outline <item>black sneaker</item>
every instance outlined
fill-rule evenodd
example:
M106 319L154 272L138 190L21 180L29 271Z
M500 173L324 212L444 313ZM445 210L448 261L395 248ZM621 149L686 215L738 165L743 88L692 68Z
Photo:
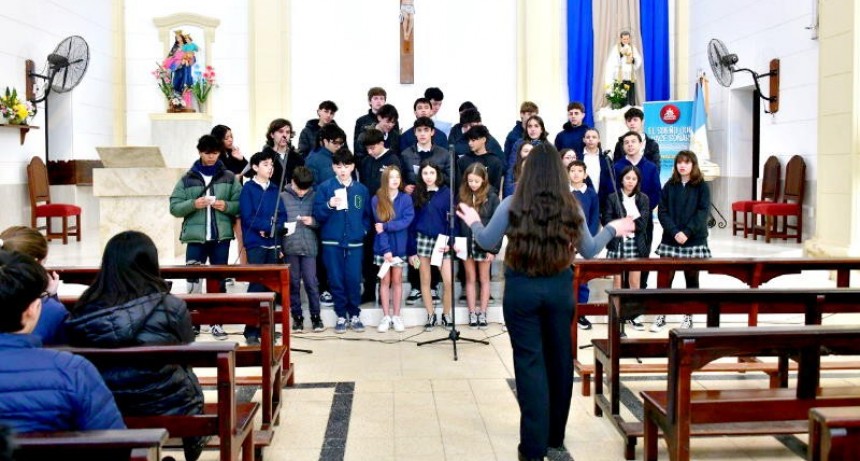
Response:
M486 330L488 327L488 322L486 317L486 313L482 312L481 312L477 314L478 320L478 328L482 330Z
M421 293L419 289L413 288L412 288L409 293L406 299L405 304L408 305L413 305L421 299Z
M292 324L292 332L297 333L301 333L303 330L303 325L304 319L302 315L295 315L295 314L291 316L293 321Z
M427 315L427 319L424 326L424 330L427 332L432 331L435 327L437 323L437 317L435 313Z
M476 313L474 312L470 312L469 315L469 327L472 329L477 329L478 327L478 317Z
M452 323L446 314L442 313L441 316L440 324L447 330L451 330L453 328L453 324Z
M193 332L195 337L199 336L200 332L200 326L198 325L194 325L192 326Z
M645 330L645 326L641 322L638 317L637 318L626 320L626 324L635 330L639 331L643 331Z
M577 322L579 329L584 330L588 330L592 329L592 325L590 321L585 318L585 316L580 316L577 320Z
M311 320L312 328L314 332L321 332L325 331L325 327L319 315L311 315Z

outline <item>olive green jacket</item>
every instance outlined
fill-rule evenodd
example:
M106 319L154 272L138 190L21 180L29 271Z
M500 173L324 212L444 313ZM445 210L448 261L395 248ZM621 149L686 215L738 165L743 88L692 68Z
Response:
M212 213L212 218L216 224L218 241L234 239L233 223L239 212L239 198L241 190L241 186L233 173L228 170L219 162L220 167L213 176L210 189L211 193L216 199L225 201L227 207L223 213L211 207L200 209L194 208L194 201L204 194L205 182L201 174L192 167L177 183L170 197L170 213L176 217L183 218L180 240L184 243L204 243L206 239L206 214L207 210Z

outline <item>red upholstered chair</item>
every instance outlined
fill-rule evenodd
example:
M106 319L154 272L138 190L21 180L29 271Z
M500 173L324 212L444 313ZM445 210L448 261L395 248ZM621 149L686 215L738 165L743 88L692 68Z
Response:
M47 240L62 238L63 244L67 244L69 235L75 236L77 241L81 241L81 207L71 204L63 204L51 203L49 182L46 166L40 157L36 156L32 158L27 168L29 194L31 209L31 227L35 229L45 229ZM53 232L51 221L54 217L62 218L62 232ZM47 224L43 227L37 227L37 218L45 218ZM69 226L69 217L75 217L74 226Z
M738 230L743 230L743 235L746 239L756 222L751 219L753 206L769 202L776 202L780 185L780 171L781 167L777 156L770 156L764 164L760 200L754 200L736 201L731 204L732 216L732 229L733 235L737 235ZM742 213L742 222L738 218L738 213Z
M768 244L771 238L780 238L784 239L795 238L797 243L801 242L803 227L803 212L802 208L805 185L805 174L806 168L803 157L796 155L791 158L786 167L784 186L781 202L754 205L752 210L755 227L753 231L753 238L756 239L758 234L765 235L765 240ZM789 224L789 217L795 217L795 224Z

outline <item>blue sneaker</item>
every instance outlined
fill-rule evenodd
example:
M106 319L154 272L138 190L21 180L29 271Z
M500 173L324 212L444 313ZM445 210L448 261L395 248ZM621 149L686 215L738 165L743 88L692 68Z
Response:
M350 327L353 331L358 332L364 332L365 328L363 324L358 316L353 316L350 320Z
M337 322L334 329L335 333L340 334L342 334L346 332L347 328L347 320L343 317L338 317Z

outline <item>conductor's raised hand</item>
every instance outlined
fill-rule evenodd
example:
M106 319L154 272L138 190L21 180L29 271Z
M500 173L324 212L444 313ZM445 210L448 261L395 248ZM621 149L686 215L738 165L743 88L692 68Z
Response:
M610 222L606 225L613 227L616 232L616 237L625 237L631 235L635 232L635 223L632 217L625 217Z
M471 226L475 222L480 222L480 217L478 213L475 209L468 205L464 203L460 203L456 212L457 216L466 223L467 226Z

